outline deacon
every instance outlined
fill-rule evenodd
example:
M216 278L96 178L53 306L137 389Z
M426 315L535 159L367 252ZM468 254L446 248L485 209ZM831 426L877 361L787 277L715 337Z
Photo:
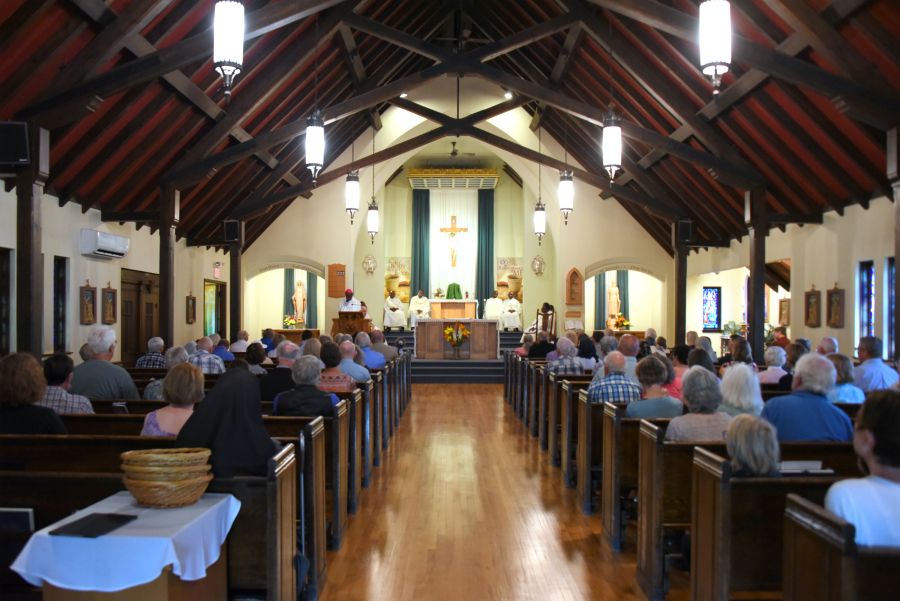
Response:
M512 329L517 330L521 330L521 321L519 315L520 307L520 303L515 297L513 292L509 292L507 300L503 302L502 309L502 313L503 317L501 325L506 330Z
M386 331L390 331L391 327L398 327L402 330L405 329L406 321L402 301L397 297L394 290L390 290L389 296L384 303L384 326Z
M483 318L489 320L502 321L503 313L504 312L503 301L498 296L498 291L493 291L492 298L487 300L485 303Z
M424 294L423 290L419 290L417 296L412 298L409 305L409 324L411 329L416 328L416 321L419 319L430 319L431 315L431 306L430 301Z
M345 300L340 303L339 307L339 311L361 311L360 301L354 298L352 289L347 289L345 292Z

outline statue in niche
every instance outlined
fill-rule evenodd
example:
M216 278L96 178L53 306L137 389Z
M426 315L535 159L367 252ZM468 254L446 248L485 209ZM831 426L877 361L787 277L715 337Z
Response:
M307 297L303 285L301 281L296 281L295 290L292 299L294 310L294 317L302 320L305 314Z

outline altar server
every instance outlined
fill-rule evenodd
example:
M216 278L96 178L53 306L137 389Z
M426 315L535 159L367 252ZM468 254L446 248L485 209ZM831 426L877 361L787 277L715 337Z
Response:
M396 297L395 291L391 290L388 297L384 303L384 328L388 331L393 327L405 328L406 324L402 301Z
M360 301L353 297L353 293L352 289L347 289L345 292L345 300L340 302L339 311L360 311L361 309Z
M520 309L520 302L515 298L513 293L509 292L507 300L503 302L502 309L502 322L501 324L504 329L514 329L512 330L521 329L521 320L519 315Z
M410 328L415 328L417 319L430 319L431 315L431 306L430 301L424 294L423 290L419 290L417 296L412 298L409 305L409 322Z
M492 298L487 300L485 304L483 319L502 321L503 311L503 301L498 296L498 292L494 291L492 294Z

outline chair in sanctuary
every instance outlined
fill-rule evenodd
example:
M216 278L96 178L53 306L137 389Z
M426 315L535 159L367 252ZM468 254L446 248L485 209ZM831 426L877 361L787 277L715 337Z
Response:
M540 326L537 331L548 331L554 339L556 336L556 329L557 325L556 318L556 312L552 311L545 313L538 309L536 312L536 318L534 323L536 323Z
M458 283L452 283L448 285L446 296L447 300L463 299L462 293L460 287Z

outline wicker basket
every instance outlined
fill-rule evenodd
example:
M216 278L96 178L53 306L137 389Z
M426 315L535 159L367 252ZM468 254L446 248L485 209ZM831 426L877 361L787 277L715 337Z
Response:
M152 466L197 466L206 464L211 452L208 448L177 448L175 449L151 449L125 452L120 455L124 464L129 465Z
M121 467L125 473L127 478L134 480L153 481L173 481L193 479L206 475L212 467L208 464L193 466L150 466L123 464Z
M140 505L157 508L168 508L188 506L194 504L205 491L213 475L208 474L200 477L186 480L168 481L155 481L135 480L128 478L123 478L126 487Z

